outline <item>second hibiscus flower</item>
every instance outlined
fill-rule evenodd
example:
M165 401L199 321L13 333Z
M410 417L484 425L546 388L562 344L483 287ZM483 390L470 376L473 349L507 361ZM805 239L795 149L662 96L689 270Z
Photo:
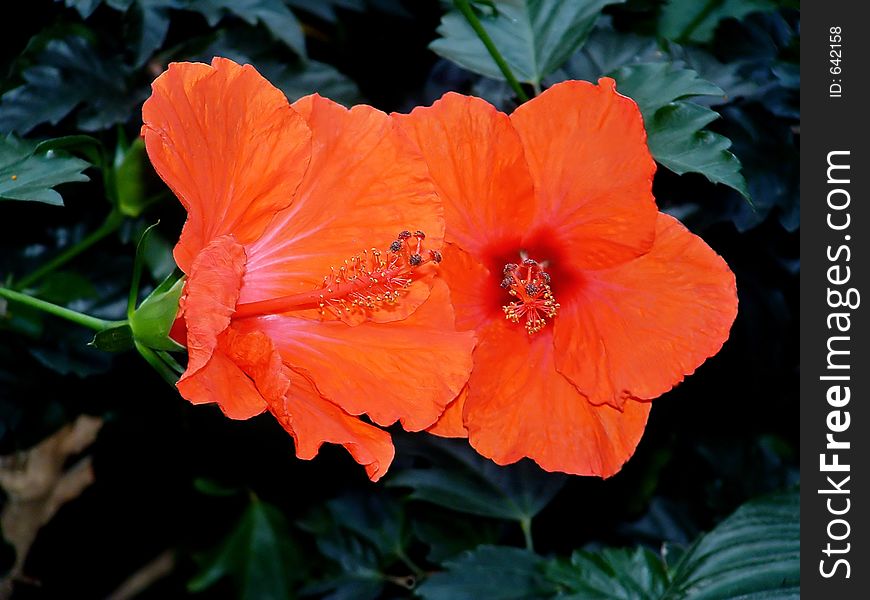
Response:
M613 80L604 78L597 85L569 81L554 86L507 117L482 100L450 93L433 105L397 118L423 153L444 204L447 227L442 274L450 286L459 328L478 332L478 340L470 382L431 431L439 435L468 437L474 449L502 465L529 456L547 470L606 477L616 473L633 453L644 431L652 400L667 391L722 347L737 311L735 278L723 260L675 219L658 211L651 191L655 164L648 150L641 114L633 101L616 93Z

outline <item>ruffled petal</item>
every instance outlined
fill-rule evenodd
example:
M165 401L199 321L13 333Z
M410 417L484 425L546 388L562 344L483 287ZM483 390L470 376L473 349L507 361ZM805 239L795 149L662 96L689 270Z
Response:
M221 236L211 241L197 256L192 265L185 286L181 309L185 320L187 345L189 358L187 368L180 381L183 381L195 374L208 362L217 345L218 336L228 327L238 299L245 266L246 257L243 247L231 236Z
M324 397L352 415L368 414L375 423L386 426L400 420L405 429L417 432L432 424L460 391L468 378L474 341L473 332L453 332L453 314L446 285L436 278L429 300L405 320L386 324L366 323L353 327L339 321L322 322L285 315L265 316L238 321L237 326L266 332L280 351L285 363L311 380Z
M447 239L475 254L494 241L509 239L519 240L535 216L536 203L532 180L523 152L522 144L508 117L482 99L449 93L429 107L416 108L408 115L394 115L399 123L422 151L445 207L445 216L448 226Z
M314 136L312 158L310 167L292 205L278 215L260 239L247 248L250 257L241 303L250 303L311 291L321 287L325 276L351 258L373 248L384 251L402 230L422 230L426 235L426 247L438 250L442 244L444 227L442 208L422 157L389 116L368 106L356 106L349 110L316 94L302 99L293 105L308 121ZM365 319L382 322L403 319L428 297L431 278L427 278L406 292L402 301L391 307L370 312Z
M370 479L375 482L386 473L394 457L394 448L389 434L348 414L322 397L306 377L293 373L291 377L291 390L282 406L273 406L269 409L282 425L294 437L297 458L308 460L314 458L323 442L339 444L347 449L356 462L364 466Z
M369 477L375 482L386 472L393 458L394 450L389 434L345 413L341 409L322 398L311 383L285 366L271 339L260 330L242 334L231 328L227 333L226 350L232 359L251 379L267 402L271 413L294 438L297 456L302 459L313 459L323 442L342 444L358 463L364 466Z
M646 136L640 111L633 101L616 93L613 79L602 78L597 86L586 82L570 81L557 84L518 108L510 118L520 136L537 193L538 209L536 221L550 227L556 241L578 269L598 269L622 263L647 252L653 243L657 210L651 188L655 165L646 145Z
M153 93L143 106L143 135L151 162L188 211L188 218L175 253L176 262L186 272L199 251L217 236L232 233L242 245L257 238L277 211L289 205L308 165L311 135L305 120L290 107L285 96L248 65L241 66L227 59L215 58L210 66L199 63L173 63L152 85Z
M448 405L444 412L435 423L426 429L427 432L441 437L456 438L468 438L468 432L463 421L463 415L465 403L468 395L468 389L466 385L462 390L458 396Z
M669 390L719 350L727 338L737 311L736 285L734 275L723 260L702 240L688 231L679 221L665 214L659 214L655 244L648 254L612 269L589 272L570 304L564 304L555 322L556 367L596 404L627 405L629 398L652 399Z
M553 356L553 333L547 329L530 337L524 329L506 321L494 321L482 332L475 354L475 367L469 382L469 392L464 411L464 420L471 444L478 452L502 465L515 462L524 457L531 458L546 470L605 477L615 474L632 455L644 431L650 407L648 402L628 401L621 412L609 406L592 406L555 368Z
M225 335L221 335L217 346L205 366L192 375L181 379L177 385L180 395L195 404L217 403L226 416L232 419L244 420L260 414L266 410L267 403L255 384L226 352L225 343Z
M280 356L273 343L263 332L256 331L248 333L240 333L232 326L225 334L225 351L231 359L254 383L260 394L270 406L282 406L290 385L290 371L283 363Z
M267 406L264 399L251 380L233 360L228 344L228 332L238 296L246 258L243 247L236 242L232 236L222 236L213 240L201 251L192 264L181 302L180 318L176 323L183 321L183 326L174 326L173 330L183 332L188 350L188 366L176 385L180 394L194 404L217 403L227 416L234 419L247 419L263 412Z

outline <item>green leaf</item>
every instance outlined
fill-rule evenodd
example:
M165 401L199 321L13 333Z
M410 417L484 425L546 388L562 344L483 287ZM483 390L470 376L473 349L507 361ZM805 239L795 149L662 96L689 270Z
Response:
M56 205L63 205L62 196L52 188L63 183L89 181L88 177L81 172L91 165L80 159L71 157L60 151L50 150L40 151L37 144L16 138L11 135L4 138L0 137L0 199L35 201Z
M224 577L230 577L234 582L239 593L238 597L283 600L294 597L293 584L300 576L300 553L289 533L289 525L279 509L254 497L236 527L213 556L203 564L199 573L188 582L188 589L193 592L203 591Z
M658 110L651 119L646 122L649 149L656 161L677 174L692 172L703 174L709 181L726 185L734 189L749 200L749 194L746 182L741 172L741 163L728 149L731 145L731 141L721 135L702 129L708 124L719 117L717 113L707 108L690 102L678 101L669 104Z
M444 564L445 571L431 575L416 591L424 600L454 600L458 598L485 598L489 600L523 600L550 597L556 593L558 588L544 577L545 559L529 551L510 547L482 546Z
M694 70L679 68L668 62L656 62L623 66L610 74L617 82L619 92L630 97L638 104L646 122L662 107L676 100L693 96L724 96L723 90L711 83L700 78Z
M795 598L799 597L800 515L799 496L797 492L776 495L747 503L696 542L683 556L671 573L671 584L664 598L670 599L705 600L742 597Z
M692 172L702 174L711 182L727 185L749 199L748 187L742 174L740 162L728 149L732 143L726 137L702 129L720 116L711 109L681 99L697 96L723 96L724 92L717 86L700 78L694 70L680 68L668 62L627 65L611 73L617 83L618 90L636 101L643 115L650 151L657 162L677 174Z
M777 2L773 0L670 0L663 8L658 28L660 35L666 38L682 42L687 41L702 43L710 42L719 23L726 18L740 19L751 12L773 10L777 8Z
M685 552L681 554L675 566L669 567L662 558L644 548L579 551L573 554L570 563L559 559L550 560L545 567L546 578L561 591L559 597L577 600L717 600L723 598L798 598L799 582L799 499L797 493L785 493L747 503L707 534L703 535Z
M501 0L492 4L496 11L484 11L480 21L518 80L538 86L543 78L557 69L583 44L604 7L625 0L576 0L569 2L561 0ZM504 76L472 28L461 14L455 10L444 15L437 32L442 36L429 45L433 51L469 70L496 79L504 80Z
M558 560L548 564L546 576L563 590L560 598L567 598L595 600L656 600L661 598L669 582L668 574L662 559L643 547L633 550L608 548L597 552L577 551L572 555L570 563Z
M563 476L544 472L528 459L505 468L483 458L464 445L453 444L446 440L434 441L428 456L433 464L428 468L415 468L397 472L388 481L388 485L413 488L410 498L427 501L460 512L521 522L530 520L542 510L562 487L567 479Z
M209 23L214 28L226 12L232 14L253 26L259 23L263 24L275 38L281 41L301 57L307 57L304 35L300 24L294 15L281 0L195 0L188 5L188 10L197 11L204 15Z
M129 71L117 57L107 59L100 56L88 40L75 35L60 39L51 40L35 58L35 65L22 72L24 84L8 91L0 99L0 132L15 131L23 135L42 123L56 124L82 104L77 121L78 127L86 131L96 131L127 120L141 97L129 94L126 88L126 77Z
M184 348L169 337L169 333L177 315L179 306L179 301L184 285L184 279L172 274L144 300L134 312L130 320L130 326L136 340L147 347L159 350L176 351Z
M128 350L134 347L133 335L130 326L126 323L100 331L96 333L90 345L100 350L108 352L119 352Z

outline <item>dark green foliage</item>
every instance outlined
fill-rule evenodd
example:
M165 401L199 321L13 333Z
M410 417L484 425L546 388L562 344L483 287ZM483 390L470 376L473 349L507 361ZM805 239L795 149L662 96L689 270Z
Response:
M528 459L508 467L500 467L476 454L464 444L447 442L437 445L419 444L415 450L429 459L431 465L426 468L406 469L388 479L389 485L413 488L410 498L427 501L450 509L474 515L518 521L530 521L548 504L565 483L566 477L560 474L551 474L544 472Z
M88 177L82 172L90 165L85 161L45 147L9 135L0 139L0 199L34 201L57 205L63 204L61 196L52 188L63 183L88 181Z
M247 508L233 531L215 551L212 556L204 560L199 572L188 584L188 590L195 592L203 590L225 577L232 578L240 597L282 600L294 597L293 588L300 575L297 566L300 561L299 550L288 535L289 524L279 509L256 498L252 498Z
M79 129L90 132L102 130L115 124L127 121L137 105L144 97L139 90L132 94L126 89L125 80L130 71L116 58L107 60L100 56L90 41L77 35L49 41L43 50L35 56L35 64L22 72L24 84L7 92L0 99L0 132L14 131L20 134L26 134L42 123L57 124L79 106L77 125Z
M562 65L584 42L604 7L625 0L578 0L571 2L556 0L511 0L491 4L479 3L484 27L518 79L538 86L544 78ZM461 14L453 10L444 16L438 30L441 37L430 45L433 51L476 73L501 79L503 75L483 44Z
M709 533L703 536L684 554L671 573L671 582L666 597L700 600L768 594L774 594L780 597L798 596L800 539L799 500L796 492L772 497L746 504Z
M296 52L300 56L305 57L306 53L304 37L300 24L293 14L281 0L193 0L186 8L202 13L211 26L216 26L224 14L231 14L251 25L262 23L274 37Z
M426 600L449 600L462 597L473 598L487 598L493 600L521 600L552 597L556 589L555 585L544 577L545 559L529 551L516 548L492 546L481 546L445 563L446 572L431 575L418 591L419 595Z
M749 194L741 170L740 162L728 149L732 143L726 138L703 128L720 116L713 110L681 99L697 96L724 96L724 91L715 85L700 78L696 72L667 62L635 64L621 67L612 73L617 82L619 90L637 102L644 118L650 151L658 163L679 175L690 172L700 173L713 183L721 183L733 188L748 198Z
M546 473L528 460L504 468L476 454L466 442L391 429L397 446L396 461L382 483L372 484L345 451L326 444L313 462L296 460L292 438L268 415L241 422L226 419L216 407L190 406L133 352L106 353L136 346L172 381L185 359L165 337L181 289L171 252L186 214L152 169L139 136L142 106L151 82L171 61L208 60L217 55L252 64L293 101L313 91L348 105L366 101L387 112L428 104L449 90L483 95L508 113L517 106L517 95L452 2L389 0L43 0L18 4L31 14L16 19L0 44L0 284L109 321L126 318L134 272L133 323L95 333L0 299L0 455L26 450L83 412L102 416L107 422L92 450L96 483L62 509L38 535L14 592L22 597L105 598L157 556L171 555L174 567L142 592L140 598L525 599L797 598L797 493L798 471L796 394L798 281L799 15L796 1L476 0L471 5L529 96L569 78L615 77L618 91L634 98L643 113L651 152L659 165L653 188L660 208L677 216L727 260L737 277L741 311L723 351L656 403L636 455L608 481ZM0 542L0 572L11 567L15 549Z
M549 565L548 577L559 584L562 591L561 597L595 600L660 600L668 584L668 575L667 568L661 558L646 548L639 547L633 550L609 548L591 551L577 551L571 557L570 562L554 562Z
M679 175L689 172L701 173L713 183L721 183L732 187L746 197L750 197L741 169L740 161L728 150L732 143L727 138L702 128L719 117L716 113L704 107L689 102L673 102L656 111L653 117L646 122L650 150L657 162Z
M693 96L724 96L725 92L717 86L700 78L695 71L678 67L672 63L664 62L643 63L620 67L611 73L619 86L620 92L632 98L638 105L646 122L653 118L658 110L674 101Z
M483 597L496 599L567 598L574 600L710 600L743 597L797 597L799 577L799 501L796 492L767 498L746 504L708 533L702 536L673 563L643 547L631 549L602 548L574 552L569 561L543 557L525 550L510 547L482 546L444 563L445 572L433 575L420 587L419 594L427 600L445 600L462 597Z
M659 30L664 37L678 41L709 42L713 37L716 27L723 19L732 18L739 19L752 12L776 9L778 3L774 0L668 0L662 12Z

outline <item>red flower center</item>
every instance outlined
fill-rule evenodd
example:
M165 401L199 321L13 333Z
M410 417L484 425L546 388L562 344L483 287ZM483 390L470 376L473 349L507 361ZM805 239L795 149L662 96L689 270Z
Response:
M543 268L541 264L530 258L524 258L521 264L509 263L504 266L501 287L507 290L509 294L517 299L502 307L507 319L515 323L522 322L530 335L538 332L546 325L547 320L555 317L560 306L555 300L550 287L551 277Z
M369 251L365 250L347 260L337 268L333 267L323 279L321 287L311 291L268 300L237 305L234 318L242 318L318 307L323 315L328 310L337 316L359 310L372 310L385 305L395 304L403 293L417 278L421 267L429 263L441 263L442 257L438 250L424 250L425 232L401 231L385 252L374 248Z

